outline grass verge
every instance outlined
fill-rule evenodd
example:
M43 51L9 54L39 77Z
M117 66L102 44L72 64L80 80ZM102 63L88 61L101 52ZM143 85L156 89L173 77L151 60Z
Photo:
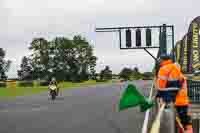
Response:
M14 88L6 87L8 88L2 87L0 89L0 98L13 98L18 96L22 96L36 94L43 92L48 90L48 87L44 86L44 87L39 86L36 86L32 87L18 87ZM70 89L80 87L84 87L92 85L101 84L107 84L112 83L111 81L103 82L97 82L93 80L90 80L85 82L79 83L65 82L61 82L59 85L60 89L62 90L66 89Z

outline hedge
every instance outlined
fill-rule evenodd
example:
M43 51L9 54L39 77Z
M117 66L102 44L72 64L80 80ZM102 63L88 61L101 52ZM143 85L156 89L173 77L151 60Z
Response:
M23 87L33 87L34 86L34 82L32 81L20 81L18 84L18 86Z
M0 82L0 87L6 87L7 86L6 82Z
M49 82L47 81L40 81L39 84L41 86L48 86L49 84Z

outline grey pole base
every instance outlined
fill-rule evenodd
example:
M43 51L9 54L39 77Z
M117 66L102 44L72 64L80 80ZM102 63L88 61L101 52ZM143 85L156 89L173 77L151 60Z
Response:
M199 130L200 126L200 120L198 119L193 119L192 122L193 128L193 132L196 133L200 133L200 128Z
M175 120L176 116L175 115L175 111L173 107L173 105L171 105L170 108L164 109L163 116L162 114L161 122L160 133L164 132L162 131L167 131L169 133L176 133L176 128L175 123L176 125Z

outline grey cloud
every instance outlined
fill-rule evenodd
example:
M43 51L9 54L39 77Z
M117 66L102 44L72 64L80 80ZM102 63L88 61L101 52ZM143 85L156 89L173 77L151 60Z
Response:
M36 6L39 1L30 0L26 3L27 7L19 9L16 7L5 8L4 3L0 0L0 43L7 51L7 58L16 58L16 62L12 65L12 69L9 73L11 74L16 73L15 69L19 64L23 55L27 55L29 52L27 48L33 37L42 36L50 40L56 36L64 36L71 37L76 34L79 33L85 36L92 44L95 48L95 54L99 57L97 68L99 71L104 66L101 62L111 65L115 72L118 72L121 68L123 66L134 64L141 65L141 69L144 71L152 68L154 62L146 53L138 51L123 52L118 49L118 38L116 33L110 33L106 34L93 32L95 27L127 26L146 25L159 25L165 23L170 24L174 24L175 28L175 39L178 40L187 32L190 21L195 17L199 15L200 10L199 7L200 3L199 0L184 0L178 1L170 0L166 1L162 0L150 0L146 1L142 0L129 0L125 1L107 0L103 2L99 0L97 1L87 2L71 1L65 2L62 0L56 1L61 4L54 5L54 3L46 4L48 0L43 1L43 4L37 7ZM80 5L75 6L76 2Z

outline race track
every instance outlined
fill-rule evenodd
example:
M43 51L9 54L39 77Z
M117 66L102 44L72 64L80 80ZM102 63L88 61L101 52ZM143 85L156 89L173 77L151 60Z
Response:
M38 95L19 97L13 100L0 100L0 116L1 122L0 129L0 133L141 133L141 130L144 118L145 113L141 113L138 108L133 108L119 113L116 109L116 105L118 102L120 95L123 91L127 83L119 83L111 85L100 85L89 87L73 89L63 91L61 96L57 97L57 99L53 102L49 99L47 93L43 93ZM151 84L151 81L136 81L131 83L135 83L140 89L139 89L144 95L148 96Z

